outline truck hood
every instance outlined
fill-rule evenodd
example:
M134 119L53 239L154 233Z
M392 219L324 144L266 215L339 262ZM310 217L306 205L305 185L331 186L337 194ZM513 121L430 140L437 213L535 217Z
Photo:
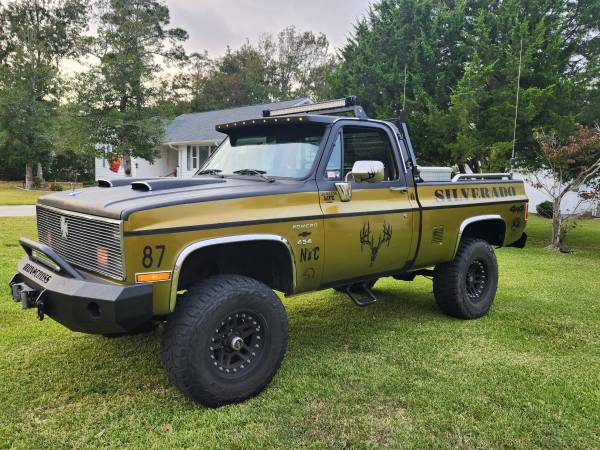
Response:
M299 188L305 182L281 180L269 184L259 179L202 177L189 179L165 178L100 180L99 186L70 191L57 192L38 198L38 205L51 207L103 217L126 220L132 212L188 203L194 203L262 195L285 193Z

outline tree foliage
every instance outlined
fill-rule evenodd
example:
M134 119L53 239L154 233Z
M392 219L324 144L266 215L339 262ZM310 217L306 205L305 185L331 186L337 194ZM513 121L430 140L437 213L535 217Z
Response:
M163 2L158 0L106 0L99 3L100 14L97 35L92 41L91 52L99 62L79 77L76 90L78 94L77 101L86 120L89 147L94 148L101 144L109 146L114 154L124 156L126 160L132 157L141 157L152 161L157 152L163 133L162 121L153 108L160 97L160 87L158 76L164 63L185 61L185 53L181 44L187 37L187 33L179 28L169 28L169 10Z
M516 155L524 166L539 166L541 162L530 129L539 127L554 128L563 138L573 132L576 122L591 125L600 107L598 84L600 45L598 26L600 22L600 4L595 0L534 0L530 2L486 0L383 0L373 5L367 17L356 25L354 34L342 51L343 61L329 80L328 87L330 96L356 94L370 113L376 117L391 117L404 107L404 76L406 67L406 109L410 111L410 123L421 163L469 165L474 170L505 170L510 164L519 54L523 39L521 85L516 141Z
M529 182L536 188L547 194L551 198L553 205L553 230L551 246L562 251L567 251L565 240L569 230L574 222L565 222L565 218L561 210L561 203L566 194L570 192L577 192L580 200L570 213L573 217L584 200L600 200L600 187L597 182L600 177L600 126L591 129L578 124L574 133L566 139L561 140L554 131L535 130L534 137L540 147L540 157L543 163L542 170L530 174ZM539 175L548 175L546 179Z
M0 153L5 163L27 167L26 179L30 188L33 163L47 162L54 147L49 131L58 106L62 86L58 65L66 58L76 57L81 50L80 36L87 26L87 2L83 0L22 0L0 5Z
M190 107L191 111L200 111L268 102L306 96L316 99L323 97L323 90L326 76L333 70L336 60L330 51L329 43L325 35L306 31L302 32L290 25L275 36L264 34L256 45L247 42L237 49L228 48L224 57L211 59L205 54L194 53L191 57L190 64L185 77L191 96Z

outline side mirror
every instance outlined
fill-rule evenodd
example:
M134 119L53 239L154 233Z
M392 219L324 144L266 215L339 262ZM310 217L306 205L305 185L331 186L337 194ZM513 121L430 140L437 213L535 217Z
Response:
M352 171L348 174L351 174L355 182L361 183L364 182L372 183L384 181L384 165L382 162L373 160L363 160L361 161L356 161L353 166Z

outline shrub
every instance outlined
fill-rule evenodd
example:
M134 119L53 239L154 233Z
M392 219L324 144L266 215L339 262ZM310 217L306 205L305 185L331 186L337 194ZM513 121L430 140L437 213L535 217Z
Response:
M37 190L41 188L42 182L41 178L36 176L32 178L32 189Z
M549 201L544 201L536 206L536 210L538 215L545 218L552 218L553 214L553 203Z
M53 191L63 191L63 186L57 183L51 183L50 186L50 190Z

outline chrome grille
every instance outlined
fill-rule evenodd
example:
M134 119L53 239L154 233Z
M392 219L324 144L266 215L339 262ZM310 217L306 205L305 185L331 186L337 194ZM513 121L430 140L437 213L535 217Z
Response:
M120 280L125 278L122 252L121 221L108 219L41 206L37 206L37 214L38 236L39 241L49 246L68 262L77 267L96 273Z

